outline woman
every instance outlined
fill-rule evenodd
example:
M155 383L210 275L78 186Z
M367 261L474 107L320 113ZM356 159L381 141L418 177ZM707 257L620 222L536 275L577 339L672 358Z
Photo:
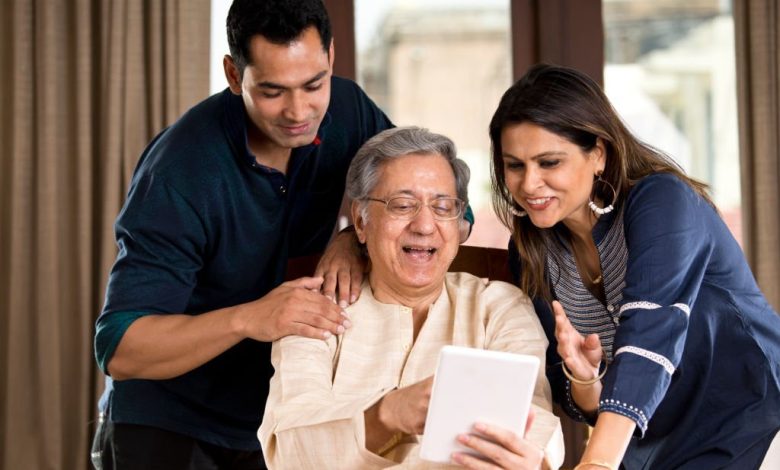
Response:
M484 281L466 273L446 273L459 247L459 229L467 199L468 167L456 157L454 144L446 137L413 127L387 130L370 139L355 156L348 171L346 189L352 202L352 214L358 239L364 244L372 267L357 302L346 308L352 325L344 334L323 340L289 336L273 343L272 362L275 370L259 436L269 468L314 469L384 468L397 465L406 468L429 468L435 465L418 458L419 436L423 432L434 373L440 349L448 344L534 355L543 359L547 341L529 298L509 283ZM540 370L534 396L535 419L524 437L492 426L476 427L477 433L459 436L464 452L454 453L452 463L477 470L489 464L464 451L476 450L492 461L490 468L558 468L563 459L563 441L559 421L552 413L549 386Z
M704 185L686 176L669 158L637 139L627 130L597 84L579 71L541 64L533 68L505 93L491 122L490 137L493 145L492 170L495 210L512 232L510 256L520 287L531 296L551 343L548 353L548 374L555 398L571 416L596 425L578 469L673 469L758 468L780 424L780 320L759 290L742 253L708 197Z

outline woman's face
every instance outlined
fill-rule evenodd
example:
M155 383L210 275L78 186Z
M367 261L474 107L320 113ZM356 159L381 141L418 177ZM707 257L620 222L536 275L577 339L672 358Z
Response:
M585 152L577 145L535 124L524 122L505 127L501 134L502 158L506 184L516 203L523 208L534 225L541 228L549 228L562 221L575 233L590 230L595 222L588 206L595 176L603 171L606 160L604 146L600 139L591 151Z
M459 244L459 218L441 221L434 218L431 207L423 206L417 215L409 219L399 219L388 214L383 203L371 201L368 205L365 219L359 210L359 203L354 201L352 211L359 240L366 244L371 264L370 282L376 296L379 300L394 298L412 298L440 290L448 268L457 253ZM445 158L439 155L411 154L388 161L381 169L379 180L369 197L386 200L398 196L413 197L426 204L443 197L457 198L455 177L451 167Z

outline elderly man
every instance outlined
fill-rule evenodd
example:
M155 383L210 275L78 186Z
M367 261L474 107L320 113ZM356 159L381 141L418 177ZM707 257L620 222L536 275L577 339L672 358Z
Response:
M416 127L386 130L368 141L355 156L347 176L347 193L353 201L352 213L358 238L366 247L372 268L358 301L346 309L353 326L342 335L320 340L289 335L273 344L272 361L275 370L263 421L258 433L268 467L305 469L334 468L384 468L399 464L407 468L421 468L433 465L418 458L418 436L423 432L432 382L439 352L447 344L535 355L542 360L534 397L535 420L525 438L501 429L480 429L493 443L474 435L459 436L462 443L489 457L499 468L558 468L564 456L559 421L551 412L550 388L542 372L547 341L528 298L516 288L503 282L487 282L465 273L447 274L448 268L457 253L459 242L458 228L467 200L468 166L456 157L452 140ZM485 464L466 453L453 454L453 463L475 468Z

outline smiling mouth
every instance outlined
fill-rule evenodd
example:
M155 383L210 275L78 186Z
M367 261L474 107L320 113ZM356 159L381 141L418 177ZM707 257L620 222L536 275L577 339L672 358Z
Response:
M282 130L286 133L290 135L301 135L307 133L310 127L309 123L303 123L299 125L289 126L281 126Z
M544 204L553 198L551 197L543 197L541 198L533 198L535 199L527 198L526 201L531 205L540 205Z
M431 255L435 253L437 250L436 248L421 248L406 246L402 248L405 253L414 254L427 254Z

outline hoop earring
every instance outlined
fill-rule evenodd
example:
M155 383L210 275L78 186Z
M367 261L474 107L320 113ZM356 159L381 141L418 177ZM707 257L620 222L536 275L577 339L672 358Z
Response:
M596 180L594 182L594 188L597 183L601 183L607 185L613 194L612 201L608 206L601 208L594 203L592 199L589 200L588 205L593 212L599 216L613 211L617 195L615 188L607 181L601 178L601 173L599 173Z
M509 209L512 214L517 217L523 217L527 216L527 212L521 209L515 208L514 206L510 206Z

